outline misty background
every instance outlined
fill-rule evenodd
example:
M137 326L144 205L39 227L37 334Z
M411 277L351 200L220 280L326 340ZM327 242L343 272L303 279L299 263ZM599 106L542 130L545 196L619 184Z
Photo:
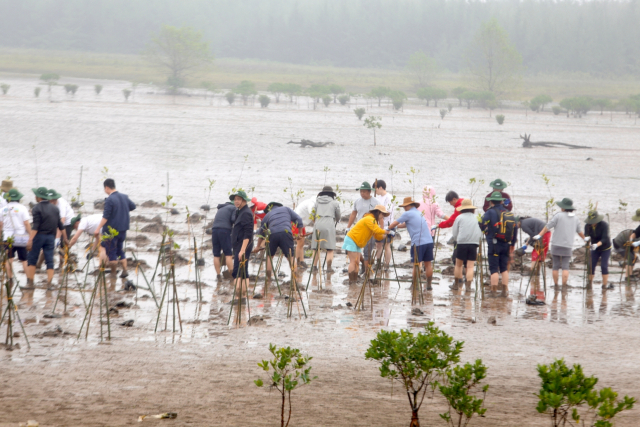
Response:
M394 68L404 67L410 55L421 50L436 60L443 71L460 72L465 68L465 52L482 23L495 17L522 56L525 74L579 72L598 77L640 76L640 0L571 2L533 1L356 0L343 1L321 0L55 0L0 0L0 47L138 54L162 25L188 26L201 31L216 57L266 60L310 65Z

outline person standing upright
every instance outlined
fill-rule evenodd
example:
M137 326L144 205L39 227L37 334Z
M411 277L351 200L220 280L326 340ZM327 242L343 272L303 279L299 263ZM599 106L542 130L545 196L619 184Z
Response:
M102 239L101 245L105 250L105 257L104 262L108 262L111 269L111 286L114 287L117 280L117 266L120 262L124 270L120 276L123 280L128 277L127 262L124 246L125 239L130 226L130 212L136 209L135 204L130 200L128 196L116 190L115 180L109 178L104 181L103 185L105 193L109 196L105 199L103 214L103 218L100 223L94 234L96 239ZM111 233L110 229L116 230L117 236Z
M423 215L431 229L432 238L434 237L437 229L437 218L444 219L449 219L442 211L436 199L436 194L435 189L429 186L424 186L422 201L419 206L418 209ZM456 195L456 202L458 198Z
M230 278L233 267L233 251L231 241L231 233L235 219L237 209L233 202L229 201L223 204L218 204L217 211L212 224L212 248L214 259L214 266L218 280L221 276L222 266L222 254L225 258L225 264L228 270L226 273Z
M6 193L10 191L13 187L13 181L9 180L3 180L0 186L0 209L4 208L7 204L7 202L4 196Z
M591 270L589 273L589 283L592 284L597 264L599 260L601 264L602 284L602 290L614 289L613 284L608 285L609 267L609 261L612 250L612 244L609 229L609 224L604 221L604 215L600 215L597 211L593 210L588 213L584 230L584 235L590 237L591 247Z
M31 233L30 218L28 209L19 202L23 196L17 189L13 188L3 194L3 199L8 203L2 208L0 208L0 234L3 239L2 241L7 251L7 276L13 284L13 263L14 257L17 253L19 261L23 263L23 269L27 273L27 252L26 245ZM13 242L9 245L9 239Z
M431 224L431 228L432 236L435 235L435 231L438 229L444 229L453 227L456 219L460 214L459 208L464 200L464 199L459 197L455 191L449 191L445 197L445 201L455 208L453 214L438 224ZM455 265L457 257L457 246L454 241L454 248L452 256L452 261Z
M504 208L510 212L513 210L513 202L510 195L502 190L507 188L508 184L499 178L489 183L492 188L492 192L486 195L484 204L483 209L486 213L491 207L490 201L487 200L496 192L499 192L504 200L502 204Z
M315 232L319 232L320 238L319 248L327 251L326 260L326 266L327 272L332 272L332 263L336 246L336 225L341 218L340 203L335 200L336 194L330 186L325 186L318 195L313 208L315 221L314 224L314 230L312 244L312 250L318 246ZM319 266L320 256L318 255L316 259L316 266Z
M385 207L390 214L389 216L384 218L384 228L388 228L394 219L394 213L396 209L396 204L394 201L394 197L386 191L386 184L384 180L376 180L374 184L376 194L376 198L381 205ZM377 254L377 260L380 260L384 251L385 258L384 263L384 271L388 270L391 259L391 247L392 237L388 235L381 241L376 241Z
M350 215L347 226L347 235L353 225L361 220L364 216L366 214L375 209L376 206L381 204L375 197L372 197L372 186L366 181L361 184L361 186L355 190L360 192L360 198L355 201L352 213ZM366 245L360 259L363 261L363 269L360 271L364 272L368 267L371 254L375 240L374 241L372 236L371 239Z
M248 205L250 200L244 191L240 190L229 196L237 209L234 223L231 234L231 242L233 250L234 261L232 275L233 279L241 278L241 280L236 280L236 291L239 296L238 298L242 297L242 289L248 289L249 283L249 279L248 264L253 247L254 216Z

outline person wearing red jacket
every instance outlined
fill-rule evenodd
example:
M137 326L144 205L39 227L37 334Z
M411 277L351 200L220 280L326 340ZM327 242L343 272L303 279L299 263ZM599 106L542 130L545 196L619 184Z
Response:
M451 228L456 220L460 213L457 209L461 204L464 199L460 198L455 191L449 191L445 197L445 201L454 207L454 213L449 217L445 220L431 227L432 231L441 228ZM456 245L453 252L452 258L454 265L456 261L457 249L457 245Z
M254 225L254 231L257 227L257 221L258 219L262 220L266 215L264 211L268 205L263 202L258 201L256 197L251 198L251 205L250 209L253 214L254 218L253 217Z

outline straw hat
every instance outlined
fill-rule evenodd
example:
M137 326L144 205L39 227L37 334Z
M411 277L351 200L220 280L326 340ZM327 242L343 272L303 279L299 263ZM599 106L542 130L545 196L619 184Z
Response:
M4 192L8 192L9 190L13 188L13 181L9 180L3 180L1 184L0 189L1 190Z
M405 207L411 205L416 206L414 207L418 208L420 204L420 202L413 201L411 197L405 197L402 204L399 205L399 207Z
M457 211L460 211L470 209L479 209L473 205L470 199L463 199L459 207L456 208Z
M587 218L585 221L586 223L591 225L596 224L600 222L604 219L604 215L599 215L597 211L593 210L588 213Z
M382 213L385 217L388 217L390 214L383 205L377 205L373 208L375 209L370 210L369 213L373 213L374 211L378 211Z

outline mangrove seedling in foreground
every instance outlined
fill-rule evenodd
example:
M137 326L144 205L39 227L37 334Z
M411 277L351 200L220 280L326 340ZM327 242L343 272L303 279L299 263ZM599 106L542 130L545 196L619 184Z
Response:
M366 358L378 361L381 365L379 369L382 377L399 381L406 390L411 408L412 415L410 427L420 427L418 413L423 403L426 393L430 390L434 393L439 381L446 379L446 374L454 364L458 363L464 342L453 341L453 338L434 326L434 322L429 322L424 331L414 335L410 330L390 331L380 331L365 354Z
M267 380L271 388L274 388L279 391L282 397L281 414L281 427L285 427L289 425L292 413L291 396L291 392L299 386L306 385L318 377L310 377L310 371L312 368L308 365L312 357L302 355L299 349L284 347L279 348L270 343L269 350L273 356L273 360L264 360L257 365L266 372L273 371ZM258 379L253 382L259 387L263 387L264 383L262 379ZM285 422L285 408L288 400L289 411L286 423Z
M467 426L475 413L483 417L487 409L484 406L486 394L490 385L480 385L481 381L486 378L487 367L483 364L481 359L477 359L474 364L467 363L462 366L457 366L447 372L445 384L440 384L438 388L447 401L448 405L448 412L439 415L452 427ZM475 396L480 393L482 394L482 398Z

